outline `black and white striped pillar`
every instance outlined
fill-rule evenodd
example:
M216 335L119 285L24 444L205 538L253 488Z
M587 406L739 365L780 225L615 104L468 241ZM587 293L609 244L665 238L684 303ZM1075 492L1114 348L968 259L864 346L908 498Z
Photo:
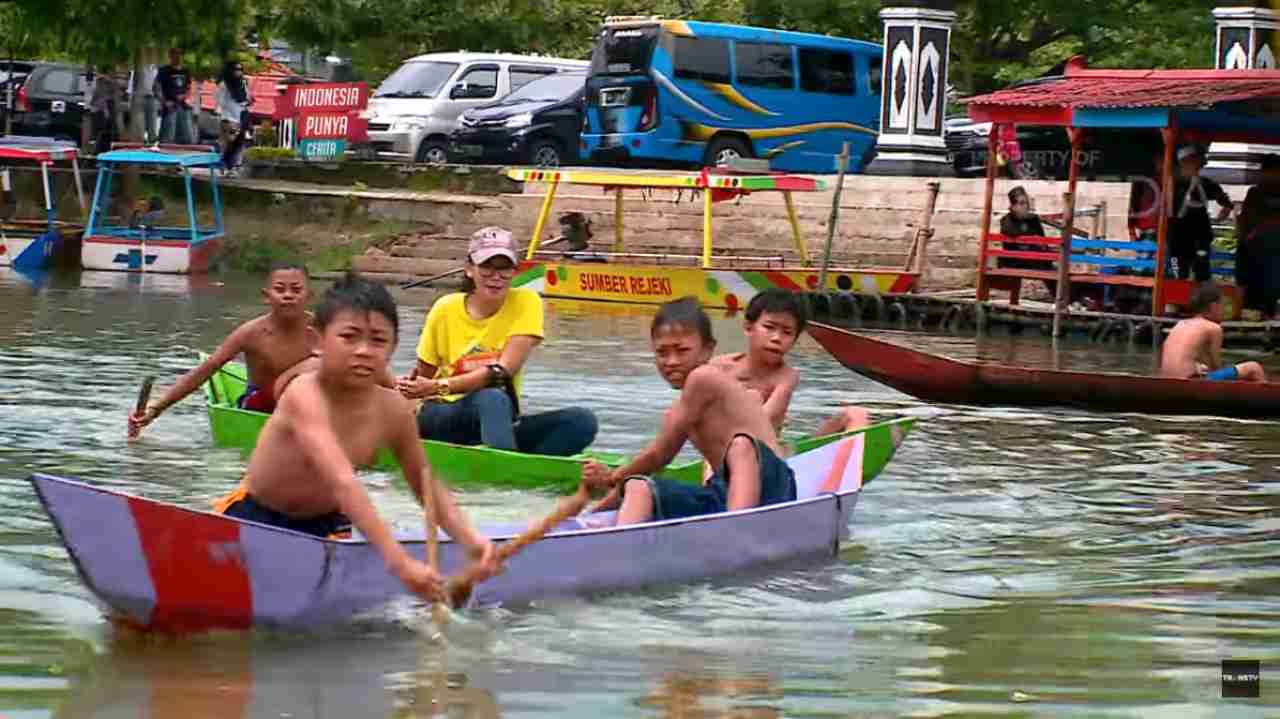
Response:
M1280 0L1242 0L1212 10L1216 23L1215 70L1277 70L1277 54L1280 50ZM1258 181L1260 173L1259 165L1262 155L1280 153L1280 146L1239 143L1217 142L1211 145L1204 174L1222 183L1237 184L1253 184Z
M952 174L944 138L950 35L956 17L953 0L884 0L880 16L884 22L882 104L876 159L864 171L869 174L922 176L947 176Z

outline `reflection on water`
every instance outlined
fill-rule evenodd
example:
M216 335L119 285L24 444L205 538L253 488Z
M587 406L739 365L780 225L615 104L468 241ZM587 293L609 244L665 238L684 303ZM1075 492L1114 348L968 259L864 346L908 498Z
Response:
M442 644L429 638L416 614L304 635L252 634L174 641L119 634L105 623L23 478L33 470L82 477L96 484L201 507L237 481L244 461L237 451L212 448L204 408L193 399L173 407L134 445L124 441L124 417L142 376L153 374L166 386L238 323L262 311L254 279L91 273L51 277L42 289L0 272L0 632L0 714L11 719L149 717L278 717L575 716L724 717L805 716L1280 716L1279 685L1264 680L1261 700L1220 700L1218 665L1223 658L1259 658L1268 677L1280 663L1280 454L1275 423L1043 410L927 406L846 371L806 337L793 353L803 376L792 414L797 429L812 428L836 405L861 402L882 416L907 412L923 419L883 476L867 487L854 514L853 539L834 561L767 575L489 611L461 617ZM526 384L530 410L583 403L601 415L600 448L634 452L650 436L675 393L656 376L647 344L650 309L555 303L548 307L548 340L536 353ZM895 340L958 357L1146 372L1153 365L1150 350L1051 343L1039 338L960 339L886 334ZM462 503L481 520L506 521L548 511L553 496L482 490L461 495ZM366 475L373 499L402 529L416 527L421 514L394 475ZM405 292L395 370L407 371L430 294ZM723 352L742 349L741 317L718 317L714 325Z

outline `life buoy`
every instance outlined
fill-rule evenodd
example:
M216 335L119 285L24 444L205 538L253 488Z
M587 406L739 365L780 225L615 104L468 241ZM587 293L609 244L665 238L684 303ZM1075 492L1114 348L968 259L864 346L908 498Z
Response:
M885 304L883 298L878 295L872 294L862 298L864 312L863 317L875 321L883 321L885 318Z
M830 301L826 294L818 292L808 293L807 297L809 301L809 316L816 317L823 315L828 315L830 312Z
M832 295L830 303L832 316L838 319L854 319L858 314L858 304L855 298L850 294L846 292L839 292Z
M988 328L988 319L986 307L983 303L976 303L971 306L972 321L974 328L980 332L985 332Z
M1092 327L1089 335L1092 342L1104 342L1111 329L1111 319L1103 318Z
M950 332L956 331L961 320L962 308L958 305L952 305L945 313L940 327L945 331Z
M887 305L885 317L887 322L899 324L900 328L905 329L907 324L907 314L905 306L900 301L893 301Z

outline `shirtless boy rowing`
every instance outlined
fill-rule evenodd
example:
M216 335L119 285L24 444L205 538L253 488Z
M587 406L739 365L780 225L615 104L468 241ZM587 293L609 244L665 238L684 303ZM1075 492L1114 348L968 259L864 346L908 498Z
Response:
M490 576L497 571L492 544L475 530L440 483L430 477L410 405L398 392L377 384L399 339L395 303L383 286L350 275L329 289L315 315L321 351L318 370L295 378L262 431L240 487L220 502L215 509L227 515L324 537L353 523L381 553L389 570L413 592L433 600L441 590L441 577L423 562L413 559L393 536L357 477L353 466L370 464L378 448L391 448L402 468L406 481L420 501L424 492L432 492L441 527L470 551Z
M657 437L629 463L613 472L601 463L588 462L582 476L591 488L613 488L601 509L620 505L616 523L621 525L738 510L795 500L796 488L792 469L778 457L783 452L776 433L758 398L727 373L708 364L715 347L710 320L694 298L685 298L662 305L651 324L651 338L659 374L682 394L666 412ZM689 439L716 471L700 486L672 480L643 477L667 465Z
M1235 380L1265 382L1267 377L1260 363L1251 361L1224 367L1222 358L1223 330L1220 323L1223 317L1221 290L1211 281L1198 286L1191 298L1189 309L1193 317L1179 321L1166 339L1162 349L1161 376L1171 378L1202 378L1210 380L1229 381Z
M306 269L297 264L277 264L270 269L262 294L270 312L238 326L205 361L185 374L155 402L141 413L131 410L128 423L130 437L135 437L164 411L197 389L225 364L244 353L249 383L245 394L236 400L239 408L265 412L273 411L276 403L274 389L275 382L291 368L312 356L317 337L306 308L311 295Z

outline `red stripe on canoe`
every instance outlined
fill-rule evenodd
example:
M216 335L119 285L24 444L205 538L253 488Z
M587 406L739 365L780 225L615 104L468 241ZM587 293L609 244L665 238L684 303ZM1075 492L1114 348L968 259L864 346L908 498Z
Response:
M252 622L252 590L241 552L239 524L229 519L187 511L131 497L128 502L147 562L156 597L148 628L167 632L182 633L200 632L212 629L249 629Z

